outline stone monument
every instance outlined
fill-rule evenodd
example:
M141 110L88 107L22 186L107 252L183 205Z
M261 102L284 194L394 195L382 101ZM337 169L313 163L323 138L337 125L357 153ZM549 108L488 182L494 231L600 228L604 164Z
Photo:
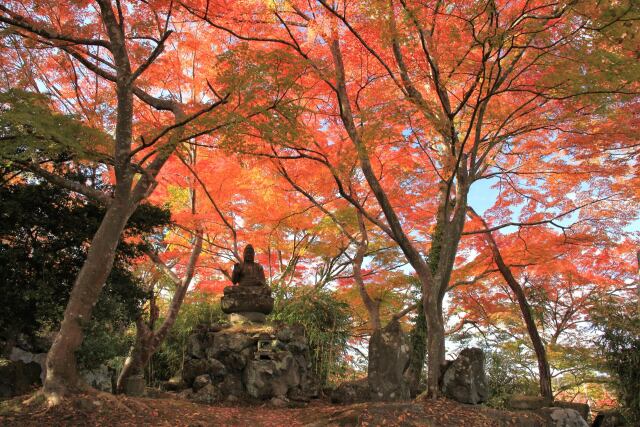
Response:
M254 249L251 245L247 245L244 251L243 258L243 262L234 264L231 280L234 285L228 286L223 290L224 295L221 300L221 307L223 312L229 314L229 319L232 324L248 322L260 323L264 323L266 315L272 312L274 301L271 295L271 290L266 284L266 280L262 266L255 261L255 253Z
M273 311L274 301L266 282L263 268L255 260L255 252L250 244L244 249L243 262L234 265L231 277L232 285L225 288L221 303L222 311L229 315L229 323L202 324L189 336L182 371L164 385L169 390L180 390L183 397L202 403L211 403L223 400L231 401L246 400L270 401L275 406L286 404L290 401L306 402L311 398L317 397L319 392L312 369L311 357L305 331L303 326L266 322L265 316Z

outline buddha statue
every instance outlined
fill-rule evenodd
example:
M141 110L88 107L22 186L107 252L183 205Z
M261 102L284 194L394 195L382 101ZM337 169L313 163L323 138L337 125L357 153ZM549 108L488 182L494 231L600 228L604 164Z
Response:
M231 280L233 284L237 284L239 286L266 286L266 281L264 271L262 266L255 262L255 252L253 246L249 244L245 247L243 255L243 262L234 264Z
M255 261L255 252L252 245L247 245L244 250L242 262L234 264L231 276L232 285L224 288L221 304L222 311L229 314L229 318L232 323L243 323L247 322L260 323L265 322L265 316L273 310L274 301L271 295L271 290L267 285L263 267Z

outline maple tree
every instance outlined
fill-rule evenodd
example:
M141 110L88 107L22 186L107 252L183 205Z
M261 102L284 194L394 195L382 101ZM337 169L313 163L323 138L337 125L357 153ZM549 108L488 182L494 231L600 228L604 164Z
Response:
M101 175L112 187L102 191L69 181L42 166L48 159L34 158L24 164L25 169L43 178L77 192L107 207L102 223L91 243L84 266L76 279L60 330L48 354L44 391L51 403L57 403L64 394L79 388L74 353L82 341L81 319L89 317L112 265L116 246L126 223L141 202L153 192L158 174L171 155L180 144L198 135L211 133L225 124L243 120L242 95L234 94L240 104L219 113L231 99L231 91L249 92L247 80L243 89L231 83L232 64L211 69L209 75L203 75L194 91L192 100L184 100L166 93L180 94L180 81L161 78L169 72L181 70L180 45L169 42L172 34L192 31L187 25L169 27L175 8L173 2L162 2L136 7L101 0L97 2L59 2L52 5L20 1L5 3L0 7L0 21L11 28L10 37L17 48L3 51L6 56L4 63L9 69L26 57L36 55L34 50L44 46L42 58L49 68L29 70L33 78L21 83L19 74L13 73L13 82L23 84L38 92L43 85L56 95L62 107L83 115L91 125L114 130L107 150L97 150L95 157L110 171ZM259 115L277 101L267 97L267 105L254 103L250 114ZM212 62L201 61L201 66L213 66L224 61L220 54L208 57ZM206 78L215 79L222 96ZM28 16L23 15L25 9L36 12ZM209 49L208 45L200 45L200 49ZM57 142L45 139L42 143Z
M543 141L583 132L589 117L595 117L605 102L634 94L637 84L629 74L609 78L598 71L599 64L584 59L603 27L623 25L636 10L608 3L606 8L593 2L548 4L543 2L431 2L427 4L408 2L346 2L339 4L320 2L244 3L230 10L221 2L182 2L193 16L259 49L280 49L297 55L301 66L310 70L304 99L304 107L309 111L282 113L288 121L297 120L305 132L292 138L276 138L264 131L246 135L270 143L259 155L324 165L334 177L337 191L368 220L386 233L400 247L422 283L423 303L428 330L429 395L437 397L440 368L445 360L443 305L467 215L468 196L473 183L481 179L530 173L542 165L562 171L578 158L574 155L545 157L558 147ZM542 211L579 209L574 201L568 199L538 207L537 216L548 218ZM594 56L608 63L611 73L619 73L630 61L614 62L601 50ZM355 160L364 181L344 173L344 165ZM393 166L410 168L411 188L405 191L408 176L393 174ZM509 197L518 198L519 185L514 185ZM371 190L376 203L361 198ZM252 19L236 19L243 12ZM533 180L546 174L533 172ZM430 249L423 244L422 240L430 239ZM407 200L421 200L410 207Z
M535 317L535 292L554 293L543 283L551 276L561 291L576 286L578 292L621 285L600 272L603 253L621 261L635 244L625 227L637 219L638 185L638 55L636 43L639 8L634 2L452 1L288 1L158 0L140 3L115 0L49 2L14 0L0 4L0 22L6 29L0 54L0 68L7 81L1 102L13 107L2 115L3 145L0 154L22 170L71 190L107 209L75 283L61 328L48 356L45 392L52 403L79 387L73 354L82 341L81 319L89 318L114 261L116 246L129 219L144 200L169 205L176 228L164 237L165 253L149 255L160 268L173 258L175 270L164 268L177 286L168 316L157 331L158 307L152 298L147 319L138 319L138 343L120 381L143 368L173 324L193 278L196 291L220 293L243 244L253 242L273 288L286 300L297 287L334 291L367 316L355 329L378 330L387 319L403 316L417 307L421 311L415 326L414 357L409 375L417 382L427 355L428 395L438 398L447 322L446 299L448 294L472 315L487 322L509 302L510 315L523 319L538 360L541 395L553 397L545 330ZM470 207L470 198L481 181L495 182L496 202L478 217ZM89 167L100 187L69 181L63 171ZM515 226L525 250L501 232ZM39 92L47 92L29 109L20 100ZM516 297L519 316L508 293L494 293L506 283ZM418 280L421 300L416 305L410 287ZM415 275L394 271L408 263ZM53 110L81 118L81 126L62 113L48 114ZM535 276L535 288L528 289L526 278ZM587 309L573 300L576 315ZM426 349L419 347L426 326ZM529 249L539 248L534 260Z
M509 346L513 342L522 343L533 352L538 363L540 388L545 387L551 392L552 379L556 378L553 397L563 391L589 381L601 382L597 375L598 361L593 357L594 349L587 338L596 336L589 330L592 319L591 311L601 302L614 295L628 295L632 288L633 271L629 266L629 256L635 244L631 241L619 241L596 234L593 229L578 222L565 227L564 233L545 227L523 228L515 233L494 236L490 233L478 233L473 246L479 252L473 260L456 272L456 279L452 285L453 295L452 315L459 320L458 331L466 325L499 335L503 345ZM487 222L475 214L471 225L487 229ZM523 333L520 317L524 318L526 329ZM514 313L517 307L519 314Z

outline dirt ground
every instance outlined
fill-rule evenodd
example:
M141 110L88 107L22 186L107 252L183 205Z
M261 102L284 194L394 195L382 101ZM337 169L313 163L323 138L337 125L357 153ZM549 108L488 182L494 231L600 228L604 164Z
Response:
M76 396L53 408L47 409L37 402L25 405L26 396L0 402L0 426L107 426L111 427L128 426L183 426L187 427L222 426L248 426L252 427L283 426L289 427L302 426L414 426L447 427L488 427L511 426L534 427L543 426L542 420L531 413L499 411L479 406L463 405L444 399L433 401L390 403L365 403L350 405L333 405L323 400L315 400L302 407L275 408L269 405L202 405L183 400L168 394L159 398L136 398L98 393Z

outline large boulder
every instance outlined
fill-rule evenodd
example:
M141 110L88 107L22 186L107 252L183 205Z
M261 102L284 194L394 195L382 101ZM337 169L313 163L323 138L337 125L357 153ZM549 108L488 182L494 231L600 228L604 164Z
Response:
M203 374L196 377L193 382L193 391L197 393L199 390L212 383L211 378L208 374Z
M407 342L406 337L397 320L392 320L387 326L374 332L371 337L369 345L368 386L373 400L389 401L398 400L406 400L410 398L409 386L403 374L409 362L410 347Z
M209 383L190 396L192 400L199 403L203 403L210 404L220 399L220 395L219 391L213 384Z
M206 357L209 358L219 358L224 355L229 354L238 354L247 348L254 347L257 342L257 337L248 334L229 332L225 331L215 334L211 345L205 349Z
M193 358L200 359L204 359L205 357L204 347L206 345L201 334L193 334L188 337L187 342L187 346L186 350L188 355Z
M488 397L488 387L484 365L485 360L483 351L478 348L468 348L461 351L457 359L448 365L444 373L442 379L442 388L444 395L461 403L476 404L486 401Z
M535 411L535 413L542 416L545 420L548 427L590 427L580 414L579 412L573 409L554 407L546 407Z
M595 418L592 427L624 427L629 426L625 418L620 411L614 409L610 410L600 411Z
M16 361L20 361L26 364L34 362L40 365L41 370L40 377L41 383L43 383L46 375L46 360L47 354L46 352L36 353L30 352L18 347L12 347L9 357L9 360L16 362Z
M214 359L187 359L183 365L182 378L187 386L192 386L195 379L201 375L208 375L212 378L221 380L226 373L226 368L224 364L218 360Z
M6 398L27 393L32 388L40 383L40 379L41 369L39 364L35 362L25 363L21 361L13 361L0 358L0 398Z
M115 370L105 365L101 365L96 368L89 370L83 370L79 373L85 383L98 390L106 392L113 392L116 379L115 376Z
M145 394L146 383L143 375L132 375L125 379L124 386L124 393L128 396L139 397Z
M273 359L255 359L249 361L243 375L243 380L247 391L250 396L260 399L266 399L272 397L283 397L287 395L289 391L297 388L300 384L300 376L297 363L294 358L289 352L283 351L274 354Z
M553 404L554 407L573 409L577 411L582 417L586 421L588 421L590 412L590 408L588 404L584 403L575 402L561 401L554 401Z
M544 407L548 406L548 401L544 398L540 396L520 395L514 395L509 398L507 405L508 408L514 410L537 410Z
M360 380L350 381L342 383L338 387L331 391L330 396L331 402L337 404L350 404L368 401L371 398L369 384L366 378Z

